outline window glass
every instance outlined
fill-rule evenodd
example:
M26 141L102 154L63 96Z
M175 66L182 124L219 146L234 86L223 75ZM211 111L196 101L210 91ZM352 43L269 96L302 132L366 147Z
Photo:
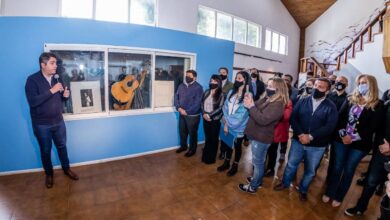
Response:
M220 13L217 13L217 28L216 37L222 39L228 40L232 40L232 18L231 16Z
M198 13L198 21L197 30L198 34L207 35L205 36L215 37L215 12L212 10L211 10L204 8L199 8Z
M280 36L280 40L279 49L279 53L285 55L286 53L286 48L287 40L285 36L281 35Z
M128 22L128 0L114 0L116 1L108 0L95 0L96 2L96 19L99 20L118 22Z
M278 53L279 49L279 34L274 32L272 32L272 51L276 53Z
M265 42L265 50L269 51L271 50L272 40L272 33L271 31L267 29L266 31Z
M151 107L151 96L152 92L151 79L151 64L152 56L148 54L124 53L109 52L108 57L108 69L109 87L110 97L109 101L110 110L119 110L142 109Z
M248 24L248 33L247 44L251 46L258 47L259 47L259 26L249 23Z
M155 16L156 0L131 0L130 13L130 21L131 23L147 25L152 25L152 26L156 24L155 20Z
M61 13L63 17L81 18L92 19L93 15L93 0L62 0L61 3Z
M236 18L234 18L234 33L233 40L238 43L245 44L246 44L247 30L247 22L244 20Z
M80 114L101 112L105 112L105 94L104 71L104 52L86 51L58 51L54 50L50 52L54 52L58 57L57 64L57 72L60 76L59 81L63 83L63 85L69 88L71 93L70 97L64 104L64 113L73 114Z

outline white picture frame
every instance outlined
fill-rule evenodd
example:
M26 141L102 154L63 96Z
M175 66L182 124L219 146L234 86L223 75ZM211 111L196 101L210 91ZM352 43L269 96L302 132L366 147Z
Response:
M83 81L79 82L70 82L70 89L73 107L73 113L76 114L91 113L95 113L102 112L101 100L100 85L100 81Z

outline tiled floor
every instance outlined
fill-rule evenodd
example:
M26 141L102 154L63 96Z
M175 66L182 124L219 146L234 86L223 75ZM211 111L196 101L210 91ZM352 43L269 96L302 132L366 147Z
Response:
M354 204L359 196L362 188L353 184L344 202L340 208L333 208L328 204L322 203L321 196L324 189L324 184L327 162L323 162L311 186L307 203L300 202L296 191L274 192L271 187L275 184L272 178L265 178L263 186L256 195L250 195L240 192L237 187L251 171L250 156L250 149L245 147L238 174L233 177L227 177L225 173L220 173L215 170L222 160L212 165L206 165L200 162L201 149L193 158L184 158L183 153L179 155L172 151L118 161L74 168L80 177L80 181L74 182L65 177L59 169L55 173L55 186L51 189L45 189L43 173L32 173L0 177L0 219L112 219L210 219L214 220L223 219L270 219L274 220L283 219L352 219L343 215L344 209ZM374 196L370 203L369 209L364 216L355 219L376 219L379 212L379 203L380 197ZM366 169L368 163L360 163L358 174ZM281 176L283 170L279 169L278 176Z

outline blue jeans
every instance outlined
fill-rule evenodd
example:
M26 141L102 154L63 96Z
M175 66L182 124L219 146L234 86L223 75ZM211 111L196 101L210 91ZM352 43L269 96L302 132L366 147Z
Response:
M304 160L304 173L301 181L299 187L299 191L303 193L307 193L308 189L311 182L316 173L316 169L320 162L325 152L326 146L320 147L304 146L306 145L301 144L298 140L292 139L288 160L284 173L282 182L285 187L289 187L291 183L295 178L298 167L303 158Z
M345 196L348 191L350 186L356 169L358 165L361 160L367 153L359 150L354 149L349 146L339 142L334 142L334 155L333 163L332 170L330 174L329 183L325 194L334 200L339 201L337 202L342 202Z
M33 125L33 130L36 137L38 141L40 148L41 158L43 167L45 171L46 175L53 175L53 168L51 158L52 141L55 144L63 170L66 171L69 169L69 162L66 145L66 129L64 121L51 125Z
M252 161L254 168L253 177L251 182L250 185L252 189L257 189L261 184L262 186L262 181L264 173L265 165L265 160L267 153L270 144L266 144L258 141L252 140L251 140L252 160Z

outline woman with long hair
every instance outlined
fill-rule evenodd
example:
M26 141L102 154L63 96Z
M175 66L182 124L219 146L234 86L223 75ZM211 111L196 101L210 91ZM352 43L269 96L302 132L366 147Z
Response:
M230 168L230 162L234 147L235 153L234 161L231 168L227 173L228 176L232 176L235 175L238 169L238 164L240 160L242 152L242 143L244 135L244 130L248 121L249 116L248 111L244 106L243 102L245 93L253 93L250 84L250 78L249 74L245 71L241 71L236 74L234 85L227 95L223 108L223 117L222 119L224 132L225 134L233 137L234 139L233 143L226 143L221 139L221 147L226 153L224 163L216 169L220 172L224 171Z
M202 162L207 164L211 164L215 163L218 149L218 140L220 128L220 120L223 115L222 108L224 101L224 96L222 92L222 81L219 75L215 74L211 76L209 83L209 89L204 92L201 104L202 113L203 117L203 125L205 137L205 144L202 155Z
M332 206L336 207L340 206L351 184L356 168L363 157L365 157L373 148L373 139L374 135L377 131L378 125L384 116L384 107L383 103L378 97L378 86L375 77L363 73L356 78L356 86L353 92L344 103L339 111L339 119L337 127L338 134L335 138L334 147L334 157L333 165L331 169L329 182L325 193L321 199L326 203L332 199Z
M266 92L267 93L266 97L254 102L253 97L249 95L246 95L244 102L245 107L249 109L249 120L245 132L250 140L252 149L252 162L254 167L253 176L251 177L247 177L248 184L239 184L239 190L249 193L255 193L262 184L262 181L264 173L264 164L268 148L273 141L275 127L283 116L285 107L288 103L289 99L288 89L283 79L279 78L273 78L268 81Z

